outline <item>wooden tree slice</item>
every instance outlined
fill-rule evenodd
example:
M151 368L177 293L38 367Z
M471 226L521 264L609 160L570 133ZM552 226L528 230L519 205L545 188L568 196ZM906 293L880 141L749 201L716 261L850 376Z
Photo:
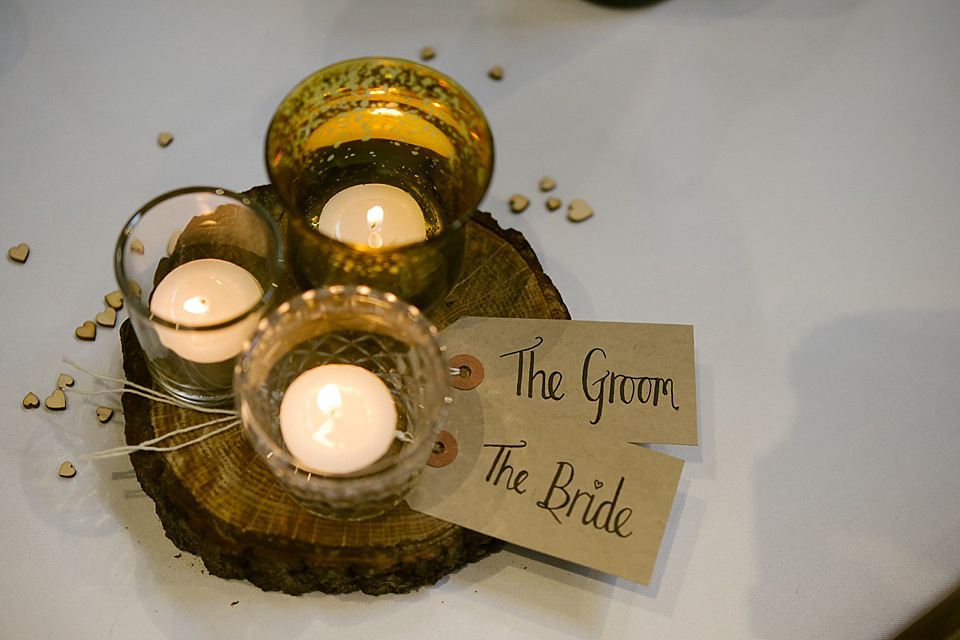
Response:
M244 578L262 589L298 594L310 591L342 593L360 590L368 594L401 593L434 583L448 573L500 549L503 542L417 512L402 504L383 516L360 522L338 522L314 516L291 500L237 428L170 453L138 452L130 455L139 483L154 502L166 534L179 549L200 555L209 573L226 578ZM469 225L462 279L429 316L440 329L463 316L570 318L560 295L542 269L534 252L519 231L501 229L489 214L478 212ZM208 414L176 408L127 393L122 396L127 444L134 444L211 419ZM126 379L145 386L154 386L135 335L128 320L120 330ZM283 209L271 187L259 187L247 192L283 223ZM172 436L165 444L178 444L196 434Z

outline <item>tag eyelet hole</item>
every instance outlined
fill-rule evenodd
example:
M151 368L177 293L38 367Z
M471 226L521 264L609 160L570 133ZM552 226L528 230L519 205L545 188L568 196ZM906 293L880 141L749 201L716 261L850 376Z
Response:
M450 364L452 376L451 383L453 387L459 390L470 390L475 388L483 381L484 375L484 368L482 363L476 358L468 354L460 354L450 358Z
M437 434L437 438L433 445L431 453L427 461L428 466L436 468L447 466L457 457L459 449L457 441L452 434L444 430Z

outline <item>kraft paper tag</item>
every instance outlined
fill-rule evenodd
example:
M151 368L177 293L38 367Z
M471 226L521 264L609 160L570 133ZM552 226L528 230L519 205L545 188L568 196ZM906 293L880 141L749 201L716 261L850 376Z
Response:
M480 361L484 370L483 382L473 391L521 422L549 426L561 423L582 429L577 441L587 445L590 435L599 434L625 442L696 445L698 441L693 326L679 325L469 317L461 319L441 332L449 356L467 353Z
M470 371L475 387L455 391L445 429L456 439L457 454L446 467L428 467L408 502L413 509L531 549L648 585L679 482L683 460L634 445L629 442L697 444L697 433L693 330L691 326L465 317L441 332L451 359L463 353L476 359L483 371Z
M683 460L565 424L527 423L512 417L508 409L473 391L456 391L445 429L455 437L458 450L452 462L441 468L427 467L417 487L407 499L412 509L506 541L643 584L649 583L682 471Z

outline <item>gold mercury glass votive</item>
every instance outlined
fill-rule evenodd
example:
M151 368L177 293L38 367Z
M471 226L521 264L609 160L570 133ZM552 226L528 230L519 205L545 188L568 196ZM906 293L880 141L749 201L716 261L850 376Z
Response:
M487 190L493 169L493 140L486 118L476 102L455 81L428 67L403 59L363 58L336 63L307 77L284 98L271 121L265 142L268 173L288 212L288 260L295 276L305 288L334 284L362 284L397 294L400 298L423 309L431 309L455 285L464 255L466 224Z
M245 435L288 494L307 510L324 517L357 521L384 513L400 502L420 478L446 415L451 375L436 328L415 307L400 301L394 294L377 292L367 287L337 285L307 292L280 305L274 313L261 320L259 329L236 364L234 383Z

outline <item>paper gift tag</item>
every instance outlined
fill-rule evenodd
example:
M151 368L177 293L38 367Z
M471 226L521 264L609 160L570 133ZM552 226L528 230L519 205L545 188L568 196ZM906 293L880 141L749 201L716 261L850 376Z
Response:
M562 423L528 422L515 418L508 408L474 391L456 391L445 428L455 439L458 453L446 467L426 467L420 482L406 501L414 510L532 549L643 584L649 583L682 470L683 460Z
M469 376L458 380L445 429L454 437L456 453L444 467L428 467L407 502L418 511L532 549L644 584L649 582L678 485L684 461L629 443L637 441L696 445L697 437L693 328L689 326L492 318L463 318L441 332L452 362L469 368Z
M598 434L626 442L696 445L698 441L693 326L679 325L469 317L461 319L441 332L449 356L468 354L479 360L483 368L483 381L474 391L521 421L547 425L563 424L581 428L583 435Z

